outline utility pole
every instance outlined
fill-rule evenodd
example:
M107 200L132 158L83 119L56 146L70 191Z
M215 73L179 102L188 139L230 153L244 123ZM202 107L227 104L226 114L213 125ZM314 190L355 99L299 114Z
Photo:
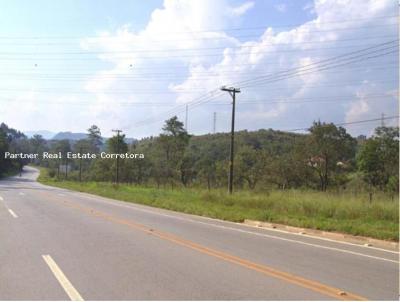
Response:
M82 156L80 156L79 163L79 182L83 181L82 180ZM80 155L82 155L82 147L80 147Z
M188 131L188 104L186 104L186 108L185 123L185 127L187 133Z
M65 178L67 181L68 173L68 158L66 155L65 162Z
M216 117L216 112L214 112L213 115L213 134L217 133L216 132L216 121L217 115Z
M385 121L384 123L385 118L385 114L383 113L381 113L381 127L385 127Z
M60 177L60 168L61 160L62 159L58 158L57 163L58 163L57 174L57 179L61 178Z
M229 194L232 194L233 190L233 174L234 154L234 137L235 117L235 103L236 93L240 93L240 88L228 87L223 86L221 89L222 91L226 91L231 95L232 99L232 110L231 129L231 133L230 152L230 156L229 177L229 183L228 188Z
M119 156L117 156L116 161L116 183L118 186L119 180ZM115 129L117 130L112 130L112 132L116 132L117 134L117 154L119 154L119 150L120 134L122 131L122 130Z

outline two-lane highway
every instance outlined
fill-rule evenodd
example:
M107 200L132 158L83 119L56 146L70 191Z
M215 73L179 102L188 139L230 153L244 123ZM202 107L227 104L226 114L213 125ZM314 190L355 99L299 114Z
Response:
M0 181L0 300L213 300L360 300L364 299L397 300L399 289L399 256L398 252L309 237L270 230L264 230L227 222L148 207L42 185L36 182L37 170L27 166L22 176Z

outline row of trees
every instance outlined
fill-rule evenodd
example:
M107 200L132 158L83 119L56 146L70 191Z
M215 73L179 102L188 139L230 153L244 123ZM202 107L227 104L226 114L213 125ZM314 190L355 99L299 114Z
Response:
M14 173L21 170L23 165L27 163L27 161L21 160L12 160L8 158L5 158L5 152L10 152L15 153L22 152L26 148L22 142L27 140L26 136L22 133L14 129L10 128L5 124L1 122L0 127L0 177L10 174Z
M398 181L399 129L394 127L379 127L371 138L362 137L354 138L346 132L344 128L316 121L309 129L309 134L297 134L271 130L241 131L236 133L236 145L234 173L234 184L237 189L261 190L266 188L277 187L282 189L289 188L309 188L325 191L329 189L346 188L356 182L371 190L373 188L398 193ZM27 150L33 153L52 152L98 153L103 150L112 153L144 153L145 159L120 159L119 181L128 183L141 185L198 187L219 188L227 186L229 147L229 135L224 133L195 136L190 136L176 116L165 122L162 133L157 137L149 137L128 145L124 135L111 137L104 145L100 130L97 126L90 127L86 139L73 142L67 140L55 141L47 141L38 135L28 139L18 132L14 132L14 147ZM115 181L116 161L111 159L73 160L44 160L39 158L34 163L50 168L51 176L86 181ZM3 140L0 134L0 148L3 152Z

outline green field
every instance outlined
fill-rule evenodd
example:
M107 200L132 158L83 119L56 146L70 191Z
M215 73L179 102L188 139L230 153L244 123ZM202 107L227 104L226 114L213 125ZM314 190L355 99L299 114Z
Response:
M236 192L230 197L225 190L175 189L144 187L122 184L117 187L111 183L60 181L48 177L46 169L41 169L41 174L38 180L44 184L99 195L105 197L177 211L237 222L241 222L245 219L259 220L321 230L334 231L383 239L399 241L399 217L398 198L392 199L383 193L375 195L373 202L369 202L368 194L332 193L311 191L291 190L280 191L276 190L263 193L258 193L246 191Z

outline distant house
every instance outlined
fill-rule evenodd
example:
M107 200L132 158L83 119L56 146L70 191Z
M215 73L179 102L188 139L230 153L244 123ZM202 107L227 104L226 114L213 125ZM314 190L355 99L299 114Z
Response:
M308 165L315 168L319 166L323 166L322 165L325 161L325 159L323 157L319 156L314 156L310 158L308 162Z

